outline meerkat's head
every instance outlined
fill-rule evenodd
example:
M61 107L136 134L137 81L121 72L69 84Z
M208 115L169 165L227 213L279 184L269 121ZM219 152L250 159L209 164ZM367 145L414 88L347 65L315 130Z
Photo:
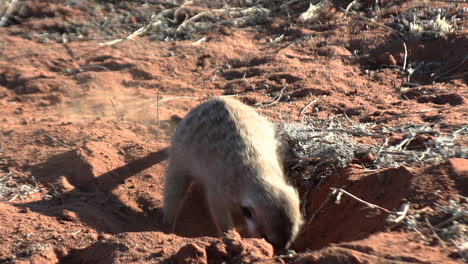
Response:
M280 184L270 184L266 188L258 189L253 187L252 191L242 202L241 208L248 232L251 237L263 238L273 245L275 249L287 249L295 239L299 232L303 224L303 219L300 210L300 201L297 191L291 186L282 183Z

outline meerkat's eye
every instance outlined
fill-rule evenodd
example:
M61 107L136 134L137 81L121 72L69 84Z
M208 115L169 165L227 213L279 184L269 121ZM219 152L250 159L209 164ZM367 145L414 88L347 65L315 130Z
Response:
M245 217L250 219L251 218L253 217L253 213L251 208L247 207L242 206L244 207L242 207L242 212Z

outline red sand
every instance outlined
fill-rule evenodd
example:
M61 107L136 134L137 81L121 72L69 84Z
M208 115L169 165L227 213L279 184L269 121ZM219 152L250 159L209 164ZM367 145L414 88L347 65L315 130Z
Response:
M32 35L36 33L70 30L71 22L86 20L88 15L83 9L64 6L59 0L52 3L28 3L28 8L13 26L0 28L0 161L1 177L12 171L9 187L37 183L41 191L33 194L7 198L0 205L0 263L157 263L165 261L180 263L251 263L463 263L453 246L446 247L433 237L422 238L416 233L399 226L391 228L385 221L385 215L362 209L362 205L344 195L340 204L328 203L306 227L293 247L299 254L288 256L273 255L272 247L263 240L241 239L235 231L221 239L209 237L213 230L201 196L193 195L182 216L185 226L178 229L178 235L164 233L161 224L162 192L166 162L165 150L173 127L172 115L184 116L199 101L186 99L170 100L160 106L160 129L156 120L156 97L166 98L180 96L203 98L210 95L239 94L238 98L249 104L270 100L286 85L285 93L290 100L259 110L274 120L297 121L302 108L314 99L320 98L305 114L317 119L345 113L354 121L371 122L392 126L410 122L429 125L442 131L452 131L466 123L467 63L457 67L467 50L468 18L457 22L466 29L436 40L408 40L408 61L443 62L443 69L456 68L448 75L453 77L432 83L430 76L414 76L414 80L423 84L419 87L399 89L407 77L390 68L366 73L365 69L377 69L381 64L402 65L404 58L401 43L384 28L336 11L340 7L345 8L348 3L333 3L325 22L319 26L305 26L294 22L286 29L287 17L279 17L259 33L250 30L227 27L209 33L207 42L189 46L194 40L167 42L155 41L145 37L97 50L99 41L88 38L63 44L52 41L43 43ZM414 168L399 167L368 173L359 164L351 165L333 175L318 188L313 188L308 197L308 216L317 211L330 192L330 187L341 187L367 201L392 210L398 209L403 201L410 201L413 210L430 213L435 203L444 204L460 195L468 195L468 162L463 159L452 159L443 163ZM397 14L416 6L419 1L408 1L394 6L390 13ZM280 44L265 45L270 40L284 33L286 38ZM434 7L449 5L442 2L425 3ZM384 15L378 22L384 23L390 18ZM98 1L89 1L91 7L100 5ZM97 17L107 15L104 9ZM309 40L298 39L309 34Z

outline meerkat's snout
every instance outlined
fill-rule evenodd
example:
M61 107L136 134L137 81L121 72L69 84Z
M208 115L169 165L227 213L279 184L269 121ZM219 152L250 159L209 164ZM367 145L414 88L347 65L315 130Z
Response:
M281 186L281 189L276 186L272 186L272 190L267 193L259 193L251 195L244 203L241 208L249 236L252 237L263 238L275 247L275 249L288 249L298 234L303 224L303 221L299 206L300 202L296 191L291 186ZM274 188L279 189L274 191Z

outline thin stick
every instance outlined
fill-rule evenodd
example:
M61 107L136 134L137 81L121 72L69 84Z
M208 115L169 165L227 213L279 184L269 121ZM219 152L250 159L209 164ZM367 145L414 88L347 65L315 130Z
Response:
M407 62L407 55L408 57L407 47L405 42L401 42L403 43L404 51L404 55L403 68L404 72L406 70Z
M410 208L410 203L404 203L401 207L399 212L397 212L398 217L392 221L396 224L399 223L406 217L406 216Z
M207 37L204 37L196 41L189 44L187 45L198 45L204 42L207 42L208 38L207 40Z
M220 95L214 96L198 97L184 96L180 96L164 98L159 100L159 103L176 100L192 100L201 101L214 97L234 97L238 96L238 94L235 94L231 95ZM150 105L153 106L154 106L154 104Z
M414 135L410 135L403 140L397 145L395 147L396 150L400 150L404 148L404 146L408 144L414 137Z
M433 77L433 79L437 79L457 69L462 65L463 65L468 58L468 55L465 55L463 59L462 59L460 63L459 63L453 67L441 73L440 73Z
M468 70L467 72L462 72L464 73L454 75L441 78L441 80L447 80L456 78L461 77L468 74Z
M468 1L466 0L435 0L438 1L442 2L455 3L468 3Z
M10 202L11 202L15 200L20 194L18 193L16 193L12 198L7 201Z
M397 37L401 40L400 36L398 36L398 34L396 30L390 27L380 23L374 21L368 18L352 12L348 12L347 14L350 14L368 22L381 27L385 28L393 33L397 35ZM345 10L341 8L342 10L343 11L347 11Z
M305 106L302 108L299 114L299 117L301 117L306 110L312 105L316 103L319 99L320 98L316 98L310 102Z
M460 213L462 214L457 214L452 216L436 225L436 226L434 227L439 228L449 223L464 217L468 216L467 214L466 214Z
M345 17L349 11L356 2L356 0L352 0L354 1L350 2L350 4L346 7L345 12Z
M123 115L119 114L118 109L117 111L116 105L115 105L113 100L111 96L110 98L109 98L111 102L115 112L118 119L124 120Z
M5 12L1 19L0 20L0 27L2 27L6 26L7 23L9 18L14 11L18 2L18 0L12 0L8 8Z
M192 100L200 100L202 99L198 97L182 96L179 96L175 97L170 97L162 99L158 101L160 103L168 101L183 99Z
M398 31L390 27L372 20L368 18L352 12L347 12L347 10L344 10L346 14L350 14L366 21L373 24L384 28L388 30L392 33L403 43L405 55L404 58L403 66L403 70L406 70L407 61L407 57L408 53L407 50L407 46L405 42L403 40L398 33Z
M72 235L76 235L81 232L82 232L82 229L80 229L76 231L71 233Z
M72 149L74 148L70 146L57 139L53 137L43 130L42 129L40 130L39 131L50 139L67 148Z
M459 245L458 244L455 240L451 238L450 240L452 243L457 249L459 254L465 263L466 263L465 253L463 253L467 250L464 249Z
M149 22L144 26L138 29L126 37L125 38L117 39L112 41L101 43L99 43L99 47L83 54L77 57L79 58L83 57L98 51L106 47L112 46L123 42L127 40L130 40L146 32L151 28L153 23L152 23L158 15L162 15L163 15L171 11L171 9L169 9L161 12L157 15L155 14L152 15Z
M176 30L178 31L179 30L187 25L187 24L192 22L200 18L201 17L205 16L209 13L207 12L204 12L197 14L181 23Z
M101 46L111 46L122 42L127 40L131 40L140 35L148 31L152 26L152 22L155 18L156 16L157 15L153 13L152 17L151 17L149 22L144 26L131 33L131 34L124 38L118 39L112 41L101 43L98 44Z
M287 87L287 85L285 85L280 91L280 92L277 98L273 101L269 103L259 102L261 103L256 103L255 106L260 107L264 107L271 106L277 103L282 97L284 91Z
M340 188L329 188L332 190L332 194L336 195L336 200L335 202L339 203L341 198L342 194L345 194L361 203L365 204L366 205L371 208L378 209L379 209L387 213L392 213L391 211L387 209L382 207L365 201Z
M320 132L332 132L347 133L356 136L366 136L380 138L384 138L387 136L374 134L373 133L369 133L354 131L343 129L321 129Z
M462 196L464 195L457 194L457 196L465 200L466 201L468 201L468 197ZM11 169L10 172L9 174L11 174Z
M330 198L333 194L333 192L331 192L326 198L325 200L317 210L309 219L307 223L307 226L311 225L310 224L327 203L329 202Z
M446 243L441 238L437 233L427 217L425 217L425 221L427 225L428 225L432 232L434 237L436 238L443 247L443 248L447 249L448 247Z
M157 111L156 115L158 116L156 116L157 122L157 133L159 137L160 123L160 96L159 89L157 90L156 103Z
M375 155L375 159L377 160L384 148L385 147L387 146L388 142L388 138L385 138L384 141L380 147Z
M144 0L128 0L126 1L137 2L143 2L156 5L165 5L171 7L179 7L180 5L168 2L160 1Z

